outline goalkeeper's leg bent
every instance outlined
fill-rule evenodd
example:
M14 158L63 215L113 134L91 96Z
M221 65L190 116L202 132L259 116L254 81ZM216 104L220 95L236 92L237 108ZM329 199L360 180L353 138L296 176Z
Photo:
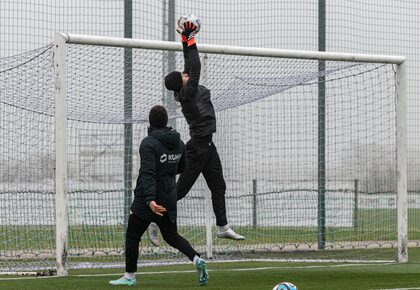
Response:
M207 156L204 154L197 153L203 151L198 147L202 145L196 143L193 139L192 139L187 142L186 147L186 166L185 171L181 173L177 182L177 200L184 198L188 193L194 184L201 173L203 168L205 165Z
M223 175L223 171L221 161L215 146L212 142L208 152L209 156L208 161L203 169L203 175L209 188L211 192L212 198L212 202L213 210L215 214L216 218L216 226L223 226L228 224L226 213L225 195L226 189L226 184Z
M212 142L208 152L208 161L203 169L202 173L211 192L212 196L212 202L213 210L215 214L216 218L216 225L218 226L218 230L217 237L222 238L236 240L243 240L246 238L243 236L238 234L230 228L227 220L226 209L225 195L226 189L226 184L223 175L223 171L222 166L219 155L215 146L213 142Z

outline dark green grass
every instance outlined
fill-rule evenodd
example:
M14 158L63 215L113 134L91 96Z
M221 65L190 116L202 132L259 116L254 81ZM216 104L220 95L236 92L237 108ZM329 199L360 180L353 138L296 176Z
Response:
M224 290L270 290L277 283L281 281L288 281L293 283L301 290L332 289L336 290L347 289L363 289L420 288L420 264L411 262L407 264L373 265L288 263L269 262L242 262L240 263L208 263L210 278L209 284L205 287L198 286L196 272L189 272L195 269L192 265L185 265L166 267L153 267L141 268L137 277L138 283L137 287L113 287L108 285L109 280L119 278L123 270L119 269L95 270L84 270L70 271L70 276L62 278L33 278L22 280L0 280L0 289L15 290L84 289L88 290L107 289L115 289L176 290L180 289L187 290L193 289Z
M194 289L223 290L270 290L277 283L284 281L292 282L301 290L312 290L371 289L414 288L420 288L420 260L420 249L409 248L410 262L406 264L357 264L307 263L256 262L224 263L208 263L210 278L209 286L203 287L198 286L196 273L192 264L166 267L145 267L140 269L137 278L139 284L135 287L113 287L108 285L108 281L119 278L123 272L123 269L117 269L73 270L69 272L70 276L61 278L56 277L50 278L30 277L18 280L11 279L23 277L0 276L0 289L15 290L84 289L88 290L109 289L135 289L190 290Z
M198 286L196 274L193 265L182 265L166 267L144 267L139 270L138 284L135 288L112 287L107 284L109 280L118 278L124 269L69 270L70 277L60 278L49 278L33 277L22 280L10 280L10 276L0 276L0 290L77 289L183 289L201 289L246 290L271 289L279 281L290 281L301 289L369 289L420 288L420 249L410 247L409 252L410 263L404 264L387 264L365 265L318 263L246 262L234 263L208 263L210 274L210 284L206 287ZM359 228L327 228L326 241L349 241L349 237L357 237L357 240L395 240L395 215L395 211L387 210L360 210L359 215ZM284 243L293 242L316 242L317 228L268 228L237 227L240 233L246 235L247 239L242 244L260 244L276 242ZM91 248L122 247L124 232L123 228L108 227L74 227L70 229L70 248ZM2 228L0 232L0 252L7 244L8 249L43 248L54 248L55 239L45 239L45 235L40 233L40 228L53 237L54 227L35 227L12 227ZM374 256L379 259L388 259L395 254L395 249L361 250L307 252L281 253L259 252L249 254L249 258L320 258L324 255L341 258L352 257L357 255ZM409 210L409 240L420 239L420 210ZM202 243L204 239L204 229L181 227L180 232L193 243ZM215 239L215 244L226 243L236 244L232 242ZM109 257L111 262L116 258ZM12 235L15 239L9 240ZM69 259L74 262L76 258ZM89 275L88 277L77 275ZM31 241L29 246L27 240Z

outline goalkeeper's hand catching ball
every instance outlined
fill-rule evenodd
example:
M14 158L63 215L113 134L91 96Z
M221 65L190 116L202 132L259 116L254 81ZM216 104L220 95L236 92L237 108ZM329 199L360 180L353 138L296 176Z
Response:
M177 32L181 34L182 43L183 42L187 42L188 46L194 45L195 41L194 36L200 31L201 27L201 22L197 16L193 15L183 15L185 16L181 16L178 20L178 23Z

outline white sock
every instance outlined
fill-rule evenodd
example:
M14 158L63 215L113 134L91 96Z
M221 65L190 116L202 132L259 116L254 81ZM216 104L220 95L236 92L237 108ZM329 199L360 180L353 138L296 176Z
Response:
M200 257L196 255L195 255L193 259L193 261L194 265L195 265L197 261Z
M218 226L219 232L223 232L229 229L229 225L227 224L223 226Z
M133 272L129 273L131 272L126 272L124 275L125 278L128 279L134 279L135 277L135 273Z

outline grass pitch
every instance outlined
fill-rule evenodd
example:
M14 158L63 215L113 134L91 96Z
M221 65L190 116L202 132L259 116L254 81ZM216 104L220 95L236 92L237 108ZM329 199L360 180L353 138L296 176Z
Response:
M84 289L88 290L109 289L180 290L200 289L215 290L271 290L274 285L282 281L288 281L293 283L301 290L333 289L337 290L346 289L420 289L420 262L410 262L406 264L367 264L305 263L255 262L237 262L215 263L208 262L208 266L210 278L208 286L199 287L194 265L181 265L166 267L147 267L139 269L137 277L138 284L134 287L112 286L108 285L108 281L119 278L123 274L123 269L114 269L76 270L70 271L68 277L34 277L0 276L0 289L13 290ZM418 257L420 252L416 248L411 255Z

